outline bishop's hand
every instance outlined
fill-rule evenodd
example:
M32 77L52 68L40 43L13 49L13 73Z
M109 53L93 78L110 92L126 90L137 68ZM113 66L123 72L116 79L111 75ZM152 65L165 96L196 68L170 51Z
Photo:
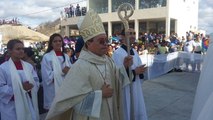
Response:
M102 96L103 98L107 98L112 97L113 93L113 89L111 88L109 84L104 84L101 89L102 89Z

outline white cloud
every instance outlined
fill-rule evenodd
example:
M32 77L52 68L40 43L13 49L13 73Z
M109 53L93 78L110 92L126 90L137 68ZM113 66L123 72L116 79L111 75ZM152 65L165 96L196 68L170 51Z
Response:
M198 25L199 23L199 28L207 31L207 33L213 33L213 23L212 21L213 17L213 13L212 15L213 11L213 4L212 0L200 0L199 3L199 21Z

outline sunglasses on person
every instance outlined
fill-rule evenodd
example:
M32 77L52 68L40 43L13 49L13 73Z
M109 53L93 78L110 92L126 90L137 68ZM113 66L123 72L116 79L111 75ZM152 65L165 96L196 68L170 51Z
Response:
M96 41L94 41L101 45L107 45L111 42L107 39L100 39ZM88 41L90 42L94 42L93 38L92 40Z
M111 42L108 40L103 39L103 40L98 41L99 44L103 45L107 45Z

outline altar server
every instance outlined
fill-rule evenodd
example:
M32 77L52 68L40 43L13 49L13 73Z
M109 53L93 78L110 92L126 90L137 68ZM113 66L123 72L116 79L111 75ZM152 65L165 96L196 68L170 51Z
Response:
M1 120L39 120L39 116L37 100L37 95L39 79L32 65L28 63L21 60L24 55L24 45L21 41L17 39L13 39L8 42L7 47L8 51L10 55L10 59L2 64L0 67L0 102Z
M70 60L68 55L65 52L63 39L61 35L57 33L55 33L50 36L47 50L42 59L41 66L42 81L43 85L44 97L44 109L49 110L50 107L55 96L55 92L57 91L61 84L66 74L69 70L71 66Z

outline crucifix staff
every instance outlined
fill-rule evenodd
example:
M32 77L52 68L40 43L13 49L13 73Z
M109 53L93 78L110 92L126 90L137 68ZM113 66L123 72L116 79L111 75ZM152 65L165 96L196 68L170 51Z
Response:
M129 39L129 34L128 29L129 31L129 26L128 22L129 18L133 15L134 11L134 9L132 5L128 3L125 3L121 4L118 8L118 12L117 12L119 17L124 25L125 30L125 34L127 46L127 52L129 57L130 53L130 46L131 48L130 44ZM131 85L130 83L130 96L131 100L130 98L131 103L130 108L131 106L130 111L131 109L130 118L131 120L135 120L134 111L134 104L133 89L132 79L132 75L131 71L132 72L130 68L128 69L130 81ZM122 16L122 11L124 12L124 16ZM129 9L130 14L127 14L127 13Z

